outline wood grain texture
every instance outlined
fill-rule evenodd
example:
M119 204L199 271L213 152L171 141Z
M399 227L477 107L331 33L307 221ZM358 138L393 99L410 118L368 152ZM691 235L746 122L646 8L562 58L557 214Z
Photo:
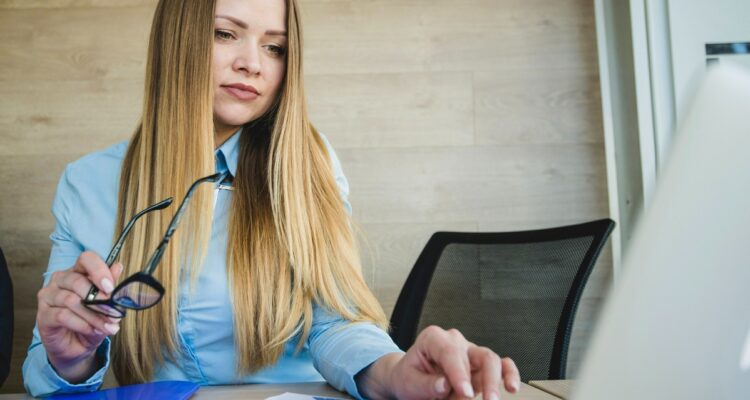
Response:
M32 88L39 84L49 88L60 81L79 80L91 81L116 78L141 79L145 69L145 60L150 24L154 9L154 5L137 5L128 7L107 8L91 7L67 7L51 9L24 8L3 10L0 14L0 53L4 61L0 65L0 82L15 81L30 82ZM77 93L68 93L72 96Z
M476 72L474 78L477 143L481 144L590 143L602 143L601 100L599 94L598 72L581 68L560 69L552 67L542 68L531 68L498 72Z
M310 102L310 114L318 129L336 144L336 148L406 147L443 145L448 146L472 145L474 141L474 129L472 73L426 73L392 74L377 73L328 75L310 75L305 84Z
M337 152L350 181L355 218L364 223L409 221L414 222L489 221L520 213L533 214L538 212L579 215L599 215L606 206L599 191L605 190L603 153L600 145L576 145L494 146L344 149Z
M496 231L531 229L575 223L607 216L606 177L600 113L593 2L589 0L369 0L301 0L305 30L306 91L313 121L336 148L351 186L350 199L368 245L363 247L364 276L389 313L410 269L432 232L439 230ZM63 166L85 154L128 138L140 118L148 33L156 0L0 0L0 187L0 245L7 256L15 286L16 324L11 374L0 392L22 392L21 368L35 318L37 293L47 264L53 221L49 209ZM568 370L575 371L588 341L611 271L610 254L605 253L590 280L576 318Z
M529 382L530 385L553 395L563 400L570 399L572 394L575 381L571 380L548 380L544 381L533 381Z
M128 7L136 5L147 5L151 6L155 4L156 0L0 0L0 9L35 9L39 8L50 9L67 9L81 7L113 8L124 7Z
M303 12L306 19L307 71L311 73L340 73L430 71L499 71L509 68L583 67L596 65L594 6L591 0L548 1L544 0L468 0L459 2L450 0L413 0L407 1L375 0L369 1L333 0L322 2L305 2Z
M142 79L100 79L88 81L82 80L61 81L44 85L30 85L23 80L3 83L4 96L0 99L0 130L3 134L3 145L0 149L0 156L16 156L35 157L65 153L82 155L109 146L114 143L129 138L137 125L142 107Z

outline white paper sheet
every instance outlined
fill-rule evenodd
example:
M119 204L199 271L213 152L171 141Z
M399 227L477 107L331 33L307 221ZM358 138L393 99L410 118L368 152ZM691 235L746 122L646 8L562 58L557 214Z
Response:
M270 397L265 400L346 400L342 398L337 398L321 396L316 396L294 393L287 392L280 395Z

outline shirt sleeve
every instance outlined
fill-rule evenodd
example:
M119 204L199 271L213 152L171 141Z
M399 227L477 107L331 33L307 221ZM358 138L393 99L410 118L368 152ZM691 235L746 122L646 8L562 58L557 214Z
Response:
M109 366L110 339L106 338L97 350L97 358L104 361L103 366L84 382L77 384L72 384L59 376L47 359L46 351L40 337L36 325L33 330L33 335L22 370L25 388L29 394L35 397L47 396L53 394L90 391L95 391L101 386L104 375ZM76 190L70 179L70 164L65 170L59 182L51 210L55 220L55 227L50 237L52 246L47 270L44 274L44 285L47 285L53 272L70 268L83 251L83 247L74 238L70 230L76 195Z
M387 333L372 323L352 323L316 305L314 309L313 324L308 341L309 346L315 367L330 384L339 390L345 391L357 399L363 399L358 390L355 379L356 375L368 367L379 358L387 354L396 352L403 353L393 341ZM341 163L327 138L320 134L328 150L334 176L345 208L351 216L352 207L348 199L349 193L349 186L348 181L344 174Z
M349 215L352 215L352 207L348 199L349 193L349 184L347 178L345 177L341 163L327 138L323 134L319 134L327 148L331 162L334 177L339 189L340 196Z
M363 399L356 384L355 376L383 356L390 353L403 353L393 341L387 333L372 323L351 323L340 316L316 305L313 311L313 323L308 339L308 343L315 367L326 380L330 384L339 390L348 392L352 396L358 399Z

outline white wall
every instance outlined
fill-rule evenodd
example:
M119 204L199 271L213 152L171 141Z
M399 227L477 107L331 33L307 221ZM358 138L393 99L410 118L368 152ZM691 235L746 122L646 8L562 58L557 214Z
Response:
M610 200L610 213L620 224L619 241L613 248L615 275L619 269L621 254L625 254L639 214L648 201L658 179L658 172L668 154L673 135L689 103L693 87L702 76L706 67L705 44L713 43L750 42L750 0L596 0L600 71ZM742 60L750 66L750 55L724 56L719 62Z

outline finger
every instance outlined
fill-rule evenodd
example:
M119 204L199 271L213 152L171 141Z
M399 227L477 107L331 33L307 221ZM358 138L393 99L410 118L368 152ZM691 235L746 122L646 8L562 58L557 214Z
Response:
M437 364L444 372L453 390L459 395L468 398L474 398L474 392L471 381L467 351L468 341L456 330L445 331L441 328L432 326L425 329L420 336L424 336L422 348L428 358Z
M445 376L434 374L427 374L419 373L414 376L410 377L409 382L410 380L409 388L412 392L406 397L415 398L426 398L437 399L446 398L450 393L450 386Z
M81 297L72 291L64 290L59 290L55 291L48 291L46 298L47 305L52 308L66 308L85 321L92 326L98 335L109 335L116 334L119 330L119 322L108 317L97 313L85 307L81 302Z
M506 390L511 393L516 393L520 390L520 386L521 380L520 373L516 365L512 359L508 357L501 358L502 377L504 384Z
M113 275L114 281L115 283L119 280L122 273L124 269L124 266L119 261L112 266L111 270Z
M95 331L95 328L83 319L78 316L69 309L56 307L52 309L54 321L55 321L56 325L63 327L71 331L88 336L95 336L100 334Z
M93 284L86 275L76 272L71 271L63 276L59 281L55 283L58 289L72 292L82 299L86 298L90 289Z
M476 370L479 378L481 390L483 394L483 399L488 400L498 400L500 395L501 367L501 361L499 356L490 349L485 347L474 346L469 348L469 359L471 364L472 370Z
M111 269L113 276L115 282L118 282L124 270L124 267L122 263L118 262L113 265ZM110 317L108 318L113 322L119 323L120 319L122 318Z
M95 253L91 251L86 251L80 255L74 267L74 271L87 275L88 279L92 281L96 285L98 289L106 294L110 294L114 288L114 284L115 280L111 271L103 260Z
M479 391L480 393L481 391L482 385L482 381L481 374L477 371L473 371L472 369L471 378L471 383L473 388L475 388L475 392ZM486 398L486 394L484 397Z

